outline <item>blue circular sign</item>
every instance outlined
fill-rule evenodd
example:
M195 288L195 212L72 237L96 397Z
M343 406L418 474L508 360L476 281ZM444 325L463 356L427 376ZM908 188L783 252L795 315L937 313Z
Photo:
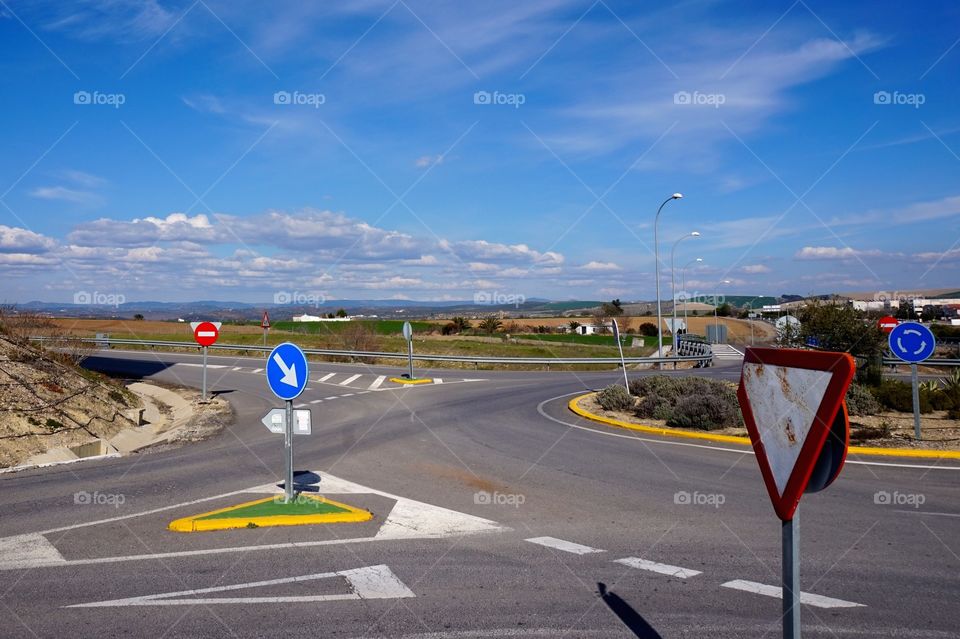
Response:
M893 355L904 361L912 363L922 362L932 356L936 343L935 336L925 325L915 322L904 322L895 327L889 335L889 345Z
M303 351L294 344L287 342L276 346L271 352L268 358L266 368L266 375L269 387L276 396L284 400L292 400L301 394L307 385L309 372L307 360Z

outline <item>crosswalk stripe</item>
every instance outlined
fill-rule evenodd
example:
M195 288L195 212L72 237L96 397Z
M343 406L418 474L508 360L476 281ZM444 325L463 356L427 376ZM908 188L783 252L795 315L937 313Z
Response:
M354 375L349 377L345 380L339 383L339 385L343 386L347 386L348 385L357 379L362 376L360 374L356 374Z
M778 598L782 598L782 588L755 582L738 579L721 584L722 587ZM864 607L866 605L809 593L800 592L800 603L823 608L839 608Z
M379 388L386 379L386 376L380 375L370 385L367 390L375 390Z
M328 373L328 374L318 379L317 382L324 382L329 379L335 375L335 373Z
M548 536L525 539L525 541L536 544L575 554L584 554L604 552L606 551L594 548L584 545Z
M635 557L628 557L615 560L614 562L634 568L676 577L684 579L698 575L703 573L698 571L660 563L647 560Z
M252 372L256 374L256 373L260 373L264 371L264 369L262 368L257 368L252 371Z

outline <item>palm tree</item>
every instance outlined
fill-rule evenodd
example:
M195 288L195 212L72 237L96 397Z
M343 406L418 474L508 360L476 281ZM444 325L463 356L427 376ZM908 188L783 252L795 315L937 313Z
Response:
M484 319L479 325L480 329L489 335L491 335L501 328L502 324L501 320L494 316L491 316Z
M571 321L568 324L570 332L575 333L577 330L581 325L581 323L575 320Z
M461 316L457 316L451 319L451 323L454 328L454 332L461 333L472 328L471 322L467 319Z

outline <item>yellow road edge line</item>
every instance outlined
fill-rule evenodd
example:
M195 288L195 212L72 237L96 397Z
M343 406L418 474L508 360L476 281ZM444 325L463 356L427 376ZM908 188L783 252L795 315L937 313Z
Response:
M412 385L432 383L434 379L430 378L413 379L413 380L405 378L397 378L395 377L388 380L395 383Z
M168 529L175 532L197 532L244 528L252 523L259 527L278 526L286 526L327 523L351 523L368 521L373 518L373 513L349 505L319 496L305 495L300 496L334 505L348 512L305 515L280 515L209 519L202 518L277 499L275 495L175 520L168 525Z
M575 397L568 402L568 408L576 414L587 419L608 425L661 436L704 440L718 442L751 445L749 437L732 436L690 432L664 427L656 427L634 424L611 418L604 417L590 412L580 406L579 401L597 395L596 391ZM857 455L899 457L934 459L960 459L960 451L943 451L891 448L849 446L848 453Z

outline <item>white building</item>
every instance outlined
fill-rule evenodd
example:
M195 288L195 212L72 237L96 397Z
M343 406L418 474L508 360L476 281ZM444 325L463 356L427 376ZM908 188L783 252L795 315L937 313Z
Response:
M604 333L607 334L612 334L612 324L594 325L596 324L582 324L573 331L574 333L584 335L591 335Z
M312 315L305 314L297 316L293 316L292 321L295 322L342 322L351 321L353 317L338 317L330 318Z

